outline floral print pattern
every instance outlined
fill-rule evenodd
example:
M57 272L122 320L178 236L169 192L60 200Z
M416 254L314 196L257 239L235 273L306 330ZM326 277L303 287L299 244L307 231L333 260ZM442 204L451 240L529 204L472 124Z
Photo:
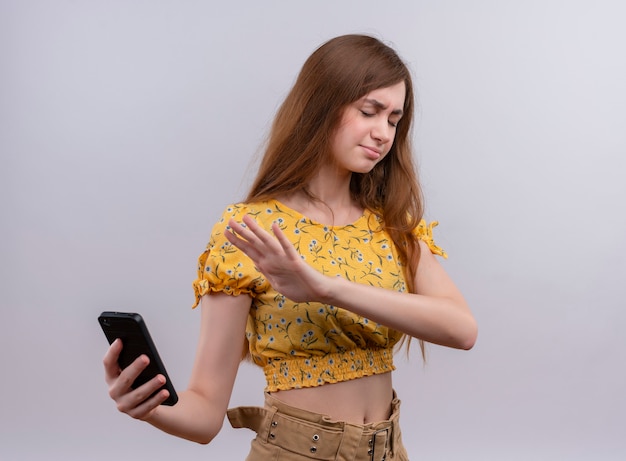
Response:
M252 300L246 331L250 354L254 363L263 368L267 382L266 391L315 386L393 371L393 347L401 338L401 333L336 306L313 302L295 303L274 290L246 255L228 242L223 233L230 218L240 221L246 213L251 216L268 231L273 222L277 222L304 260L323 274L330 276L340 276L352 281L402 292L407 291L403 268L394 245L387 233L383 231L380 216L366 210L356 222L343 226L329 226L314 222L275 200L265 202L229 205L214 228L206 249L200 256L198 263L198 277L193 284L197 305L201 296L211 291L220 291L232 295L249 294ZM423 220L416 229L417 236L426 242L433 253L446 257L445 252L435 245L432 236L432 229L437 223L426 224Z

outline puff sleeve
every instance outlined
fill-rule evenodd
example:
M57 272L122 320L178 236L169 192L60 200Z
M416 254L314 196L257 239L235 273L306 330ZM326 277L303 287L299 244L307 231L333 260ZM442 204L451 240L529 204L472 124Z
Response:
M224 235L224 231L229 229L228 222L231 218L239 222L246 213L246 206L241 204L227 206L221 218L213 228L209 242L205 250L198 258L197 277L192 284L195 296L194 308L198 305L201 297L210 292L222 292L232 295L248 294L252 296L264 290L267 284L265 278L255 267L252 261L242 252L231 244Z
M447 260L447 253L441 248L435 244L433 237L433 228L439 224L438 221L433 221L428 225L425 220L422 219L416 228L415 231L416 236L427 244L431 252L432 253L440 256Z

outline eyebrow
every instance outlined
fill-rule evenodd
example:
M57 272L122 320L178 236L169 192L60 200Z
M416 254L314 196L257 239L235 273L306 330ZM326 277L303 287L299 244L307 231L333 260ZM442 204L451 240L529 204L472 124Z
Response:
M383 110L387 109L388 106L385 105L379 101L375 99L369 99L369 98L364 100L365 103L368 103L372 105L378 109ZM402 116L403 114L403 110L399 109L397 109L392 111L392 114Z

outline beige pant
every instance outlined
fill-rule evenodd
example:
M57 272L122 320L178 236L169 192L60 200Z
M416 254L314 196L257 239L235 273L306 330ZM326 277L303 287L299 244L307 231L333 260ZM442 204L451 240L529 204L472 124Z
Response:
M232 426L236 428L246 427L253 430L257 433L246 461L298 461L315 460L338 461L409 461L408 455L402 443L399 425L399 412L400 402L394 394L391 417L385 421L363 425L332 420L327 416L295 408L285 404L266 393L264 407L239 407L228 410L228 417Z

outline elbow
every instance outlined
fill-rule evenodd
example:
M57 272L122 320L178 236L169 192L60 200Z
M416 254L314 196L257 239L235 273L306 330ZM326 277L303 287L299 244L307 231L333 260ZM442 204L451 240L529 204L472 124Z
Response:
M474 338L468 338L463 342L461 343L459 348L463 350L469 351L470 350L474 347L476 340L476 336L472 337Z
M197 443L202 445L206 445L212 442L212 441L217 435L220 431L223 425L223 422L219 422L221 423L211 424L206 430L196 434L193 438L190 438L190 440Z
M437 337L433 339L426 339L427 341L447 347L462 350L469 350L474 347L477 337L477 327L475 322L468 322L468 323L446 331L445 335Z
M470 315L448 326L445 336L434 342L447 347L462 350L469 350L473 348L476 342L478 333L477 323L474 318Z
M478 330L476 322L473 318L468 323L464 329L463 333L459 337L459 343L458 345L459 349L468 350L472 349L476 342L478 334Z
M205 432L207 433L197 434L197 436L192 439L192 441L202 445L208 445L214 439L217 434L217 432L209 431Z
M224 425L224 419L216 416L201 421L198 419L194 420L197 425L194 429L184 433L182 437L192 442L202 445L207 445L213 441Z

